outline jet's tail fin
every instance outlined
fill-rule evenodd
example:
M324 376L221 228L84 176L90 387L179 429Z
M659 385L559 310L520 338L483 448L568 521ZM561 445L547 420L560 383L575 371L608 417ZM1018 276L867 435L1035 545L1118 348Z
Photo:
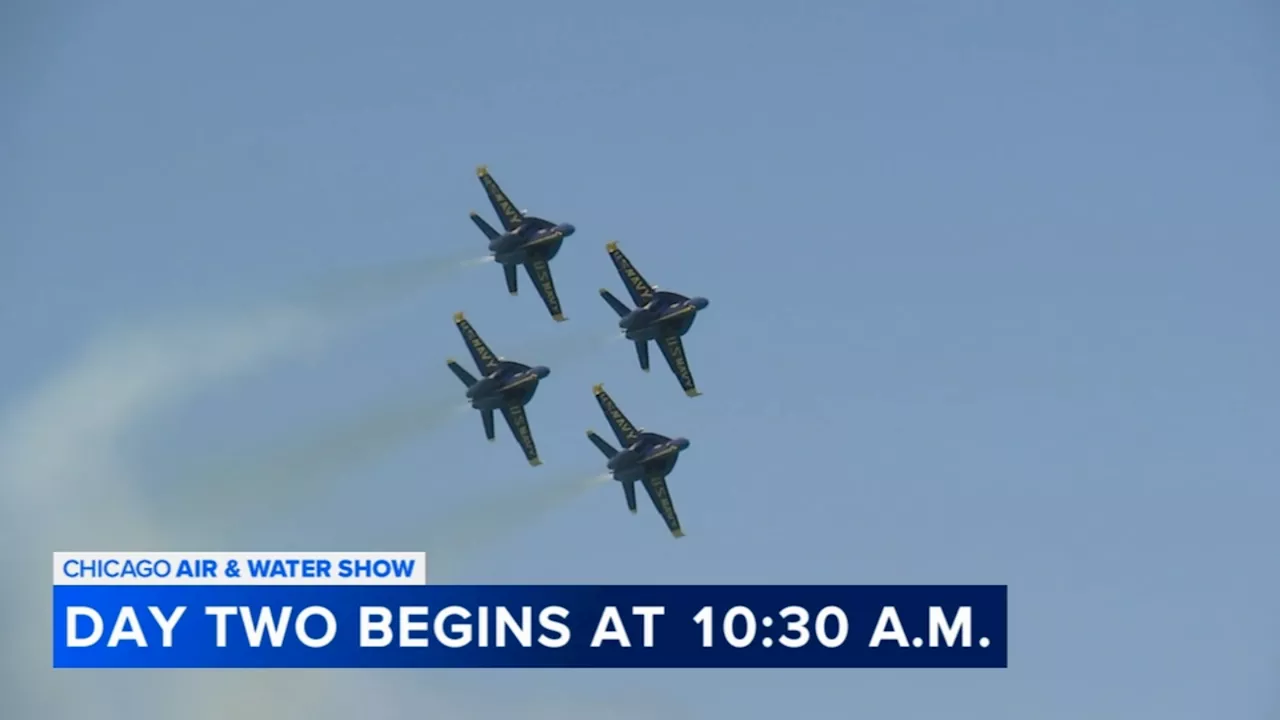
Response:
M477 379L453 359L449 359L447 362L449 368L461 382L469 388L477 383Z
M619 453L615 448L611 446L608 442L592 431L587 431L587 435L590 440L604 456L611 459Z
M600 289L599 293L602 297L616 313L620 317L624 317L632 311L617 299L611 292L606 289Z
M492 442L496 440L495 414L493 410L482 410L481 415L486 439Z
M518 294L518 283L517 266L513 265L504 265L503 268L506 284L509 294L514 296Z
M645 372L650 372L650 360L648 344L648 340L637 340L635 343L636 352L641 369Z
M635 481L632 480L622 483L626 502L629 510L633 514L637 513L637 501L635 487Z
M487 239L492 240L500 236L500 234L481 217L476 212L472 211L470 217L474 224L483 232Z

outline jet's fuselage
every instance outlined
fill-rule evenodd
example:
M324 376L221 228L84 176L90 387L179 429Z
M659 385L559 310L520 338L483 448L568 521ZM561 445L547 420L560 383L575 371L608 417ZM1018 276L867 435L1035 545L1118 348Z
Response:
M609 460L608 467L615 480L622 482L643 480L647 477L665 477L674 469L680 453L689 448L690 441L684 438L667 438L663 436L644 432L636 441Z
M644 306L633 310L618 321L628 340L657 340L661 338L673 336L680 337L688 333L694 323L697 313L709 305L709 301L703 297L688 298L672 294L659 293Z
M489 243L489 249L497 262L506 265L516 265L523 264L533 259L552 260L558 253L565 238L573 235L576 230L572 224L566 223L554 225L548 221L537 218L527 217L521 225L513 230L493 238Z
M512 404L525 405L534 397L540 380L548 376L550 371L544 365L530 368L503 368L479 380L467 390L466 395L474 409L481 410L499 410Z

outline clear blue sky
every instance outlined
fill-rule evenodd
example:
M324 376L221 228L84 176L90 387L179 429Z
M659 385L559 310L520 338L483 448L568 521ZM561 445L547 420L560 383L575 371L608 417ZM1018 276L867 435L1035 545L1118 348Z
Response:
M1276 569L1280 404L1276 276L1280 254L1280 10L1261 0L1134 2L606 3L224 2L208 5L135 0L96 8L11 9L0 105L0 311L4 332L0 401L14 404L54 381L99 331L270 296L345 270L485 248L466 211L491 214L472 169L485 162L518 205L579 228L552 265L570 322L553 324L530 287L510 299L495 266L470 268L412 295L348 341L215 387L150 421L129 443L137 484L158 497L185 483L171 456L286 439L398 393L460 394L442 361L465 353L449 315L463 309L499 354L553 368L529 411L546 466L529 469L508 433L489 446L472 412L345 474L337 491L276 513L274 530L237 523L238 506L192 505L193 517L225 514L224 546L397 546L403 550L467 505L602 466L582 431L606 428L589 390L602 381L636 424L693 440L670 484L688 536L673 541L650 506L630 517L617 486L598 487L474 553L451 580L480 582L749 583L1009 583L1012 668L994 672L467 672L340 677L384 689L345 697L409 718L425 685L441 697L436 716L509 717L526 704L587 718L629 706L635 717L1134 718L1276 717L1277 623L1260 614L1280 600ZM685 342L703 397L687 400L664 367L643 375L625 342L565 354L556 343L615 323L596 288L623 290L602 246L615 239L653 283L713 301ZM311 674L317 693L338 681Z

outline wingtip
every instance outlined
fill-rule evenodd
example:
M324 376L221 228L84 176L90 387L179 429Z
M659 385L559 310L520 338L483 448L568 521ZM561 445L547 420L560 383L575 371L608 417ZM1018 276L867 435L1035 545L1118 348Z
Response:
M685 391L687 396L691 398L700 396L703 394L695 388L690 389Z
M647 367L643 367L641 368L643 372L648 373L651 371L651 368Z
M488 170L487 165L481 164L476 167L476 172L477 176L481 177L488 174Z
M604 391L603 384L595 384L592 389L594 395L601 395Z
M553 314L552 319L557 322L563 322L568 319L562 314Z
M685 536L685 532L681 529L677 529L671 532L674 538L681 538Z
M470 210L468 215L472 218L476 218L480 217L479 213L478 212L474 210Z
M609 241L606 245L606 249L611 252L618 250L618 243L615 241Z
M605 288L599 288L598 293L602 296L604 296L610 292Z
M638 514L638 510L633 508L628 508L630 513L634 515Z
M456 359L451 357L446 359L446 365L449 366L456 364Z
M518 291L509 291L509 295L515 297L513 296L518 296Z
M453 314L453 319L455 323L460 322L464 319L464 313L460 311Z
M496 437L492 437L494 438L486 438L488 442L496 442Z
M591 437L595 435L594 431L589 429L584 432L586 432L586 436L590 438Z
M543 464L540 459L535 457L529 460L530 466L536 467Z

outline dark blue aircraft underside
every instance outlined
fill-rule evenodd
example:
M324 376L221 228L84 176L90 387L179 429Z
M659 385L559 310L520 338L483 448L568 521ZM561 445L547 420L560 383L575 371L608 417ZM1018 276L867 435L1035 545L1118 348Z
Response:
M466 395L472 407L480 412L486 437L490 441L495 440L495 412L501 412L507 424L530 464L536 466L541 464L529 425L525 408L535 395L539 382L550 374L549 368L542 366L531 366L503 359L495 355L461 313L455 313L454 320L481 375L478 379L451 358L447 363L449 368L467 388Z
M626 338L634 342L637 359L642 370L650 371L649 342L654 342L688 397L695 397L701 394L697 389L689 366L682 339L692 327L699 312L709 306L709 300L702 297L689 297L673 292L660 290L649 284L613 241L606 248L635 306L629 307L606 289L600 289L601 296L619 317L619 325Z
M474 211L470 215L473 222L484 234L488 240L488 247L496 262L502 266L507 289L510 295L518 294L518 268L523 265L552 318L560 323L565 319L551 273L549 263L559 252L565 239L577 231L571 223L557 224L545 219L530 215L516 208L483 165L476 169L482 185L501 222L503 231L499 233Z
M607 466L614 480L622 484L628 508L633 513L637 512L635 486L638 482L643 486L673 536L678 538L684 535L668 489L667 477L674 469L680 454L689 448L690 442L684 438L673 438L635 428L600 384L592 390L621 448L617 449L591 430L587 432L588 438L607 459Z

